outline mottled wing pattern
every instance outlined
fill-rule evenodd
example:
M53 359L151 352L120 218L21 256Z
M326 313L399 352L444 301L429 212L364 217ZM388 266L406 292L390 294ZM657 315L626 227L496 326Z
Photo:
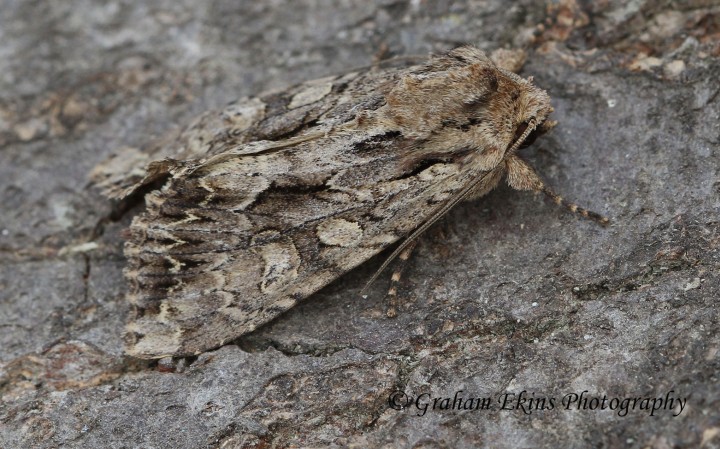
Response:
M375 109L384 102L384 96L407 69L395 68L387 70L374 70L350 73L306 82L285 90L270 92L251 98L246 97L229 103L224 109L203 113L182 131L174 130L148 144L141 150L130 147L121 148L105 162L97 166L90 175L91 180L99 187L104 195L110 198L122 199L165 175L175 167L174 161L195 160L219 154L244 143L263 140L279 140L291 138L311 128L329 128L352 119L359 111ZM163 164L149 166L152 161L169 161Z
M137 317L128 325L129 353L144 357L195 354L220 345L263 324L413 230L438 205L464 184L464 178L475 176L461 156L449 161L419 160L409 166L395 149L410 143L402 137L372 136L359 133L326 141L323 152L309 151L305 143L268 154L234 156L221 162L212 162L172 179L164 189L147 195L147 211L134 220L126 250L129 262L126 273L132 284L131 302L136 306Z

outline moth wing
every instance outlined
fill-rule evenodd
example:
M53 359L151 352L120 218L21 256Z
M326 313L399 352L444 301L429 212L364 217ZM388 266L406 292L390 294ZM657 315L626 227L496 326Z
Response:
M171 171L176 161L200 159L214 149L224 136L237 136L238 141L242 141L242 133L254 126L263 118L264 110L258 99L243 98L229 104L222 110L205 112L194 120L188 128L172 130L141 148L123 147L113 152L108 159L95 167L90 174L90 180L100 188L102 194L112 199L122 199L130 195L142 187L155 181Z
M149 165L149 176L168 179L163 188L146 195L147 211L134 219L126 252L129 261L126 274L132 286L129 296L136 314L128 325L128 353L144 358L195 354L216 347L258 327L424 223L431 222L468 193L483 192L492 187L504 168L502 161L514 130L495 126L498 117L488 105L504 89L515 89L522 80L499 71L478 49L462 47L417 67L314 81L262 98L266 116L241 134L240 141L225 134L202 144L206 151L201 158L179 161L165 160Z
M472 171L458 161L415 160L411 165L400 149L413 145L399 136L369 136L359 133L300 144L280 151L222 157L173 177L163 189L146 195L147 211L134 219L126 252L129 261L126 275L131 284L130 300L136 313L128 325L128 353L143 358L196 354L221 345L260 326L402 237L420 224L440 204L460 188ZM309 151L309 145L321 145L324 151Z
M401 68L383 72L384 76L374 72L352 73L309 81L282 91L268 92L257 97L239 99L218 110L208 111L199 116L186 128L173 130L158 138L140 149L132 147L123 147L117 150L105 161L97 165L90 174L90 179L100 190L103 195L115 199L126 198L147 185L169 174L180 165L178 161L202 159L223 153L239 145L254 141L265 140L272 141L291 138L318 124L328 128L352 119L358 111L373 110L382 104L383 96L401 74Z

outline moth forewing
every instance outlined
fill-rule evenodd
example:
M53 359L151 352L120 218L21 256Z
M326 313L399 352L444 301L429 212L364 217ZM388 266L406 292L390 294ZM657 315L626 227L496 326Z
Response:
M407 68L375 69L329 78L235 103L221 112L205 114L168 146L153 152L169 158L150 165L149 174L126 192L137 191L149 180L166 180L162 186L146 195L146 210L133 220L125 252L129 262L125 272L130 284L128 297L134 308L127 327L127 353L144 358L191 355L215 348L257 328L400 239L412 240L460 200L485 195L506 175L512 187L538 189L514 150L537 129L544 132L551 109L547 94L519 76L499 68L477 48L463 47L430 59L424 65ZM106 191L115 193L126 179L105 169L97 171Z

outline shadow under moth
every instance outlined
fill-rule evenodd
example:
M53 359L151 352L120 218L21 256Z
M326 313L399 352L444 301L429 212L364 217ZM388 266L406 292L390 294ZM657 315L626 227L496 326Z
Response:
M484 196L504 179L515 189L542 192L574 211L605 224L605 218L566 202L549 190L531 167L518 156L516 151L553 127L549 94L511 71L498 66L480 50L466 45L412 67L372 69L307 82L288 89L234 102L222 110L203 114L190 126L142 150L126 149L95 169L91 176L108 197L120 199L144 195L146 209L132 220L125 248L132 314L127 325L126 346L129 355L144 358L194 355L218 347L257 328L394 243L402 241L390 258L407 253L419 235L458 202Z

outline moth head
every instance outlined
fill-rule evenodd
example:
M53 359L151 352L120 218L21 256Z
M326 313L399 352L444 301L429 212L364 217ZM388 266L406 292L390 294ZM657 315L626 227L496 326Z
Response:
M502 70L507 82L502 84L501 88L496 97L494 109L505 111L506 116L503 121L498 117L493 117L493 121L498 131L498 136L505 147L506 151L512 152L529 146L540 136L551 130L557 123L547 118L554 111L550 103L550 96L543 90L533 85L532 77L525 79L513 73Z

